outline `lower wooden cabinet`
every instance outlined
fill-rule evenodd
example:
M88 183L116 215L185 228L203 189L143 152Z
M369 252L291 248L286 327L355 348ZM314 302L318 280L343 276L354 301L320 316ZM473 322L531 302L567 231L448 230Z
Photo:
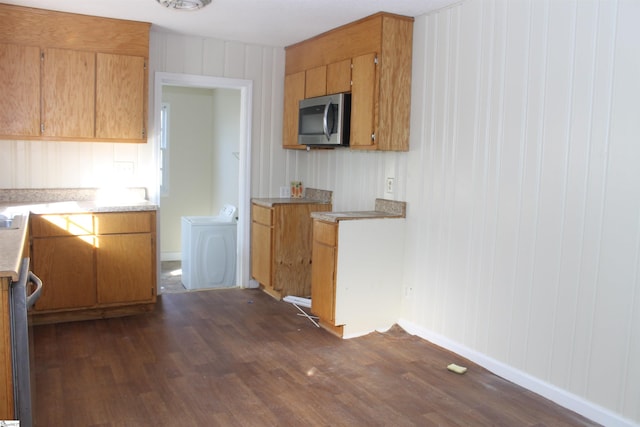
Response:
M312 311L321 319L325 321L331 326L335 326L335 301L336 279L337 243L338 223L332 223L320 221L314 221L313 226L312 269Z
M139 233L135 234L124 234L104 235L98 237L99 245L96 255L96 291L98 304L106 304L144 302L153 300L155 293L155 283L153 279L155 271L155 254L152 236L148 233Z
M312 228L311 212L330 211L333 206L329 203L305 202L300 200L294 202L284 198L282 202L274 202L267 205L252 203L251 247L251 275L260 285L263 290L278 299L291 295L305 297L311 296L311 250Z
M378 330L386 330L396 322L400 314L400 304L402 293L402 274L404 246L404 218L387 219L354 219L335 221L313 220L312 287L311 312L318 317L321 326L341 337L348 338L362 335Z
M55 236L46 238L33 238L32 243L32 270L47 284L43 288L41 296L33 309L39 311L93 307L96 303L95 270L93 236L75 236Z
M156 266L155 211L57 215L32 215L30 224L32 268L45 284L40 298L34 306L35 322L39 317L51 321L73 319L72 311L80 318L109 316L110 312L121 314L126 313L122 307L154 303L156 298Z
M263 286L269 289L273 289L272 264L273 241L272 236L273 209L256 205L252 205L252 212L251 239L251 267L252 277Z

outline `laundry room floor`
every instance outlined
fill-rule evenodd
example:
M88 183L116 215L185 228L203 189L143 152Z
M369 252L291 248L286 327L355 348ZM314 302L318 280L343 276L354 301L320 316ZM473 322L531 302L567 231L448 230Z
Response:
M181 282L182 275L181 274L181 261L161 261L161 272L159 280L160 288L160 293L180 293L188 291Z

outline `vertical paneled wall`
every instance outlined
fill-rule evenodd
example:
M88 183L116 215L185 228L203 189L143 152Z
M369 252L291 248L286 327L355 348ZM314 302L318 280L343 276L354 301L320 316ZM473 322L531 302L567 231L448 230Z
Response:
M342 211L347 210L373 210L375 198L387 198L397 200L404 200L404 184L408 153L356 151L342 148L332 150L314 150L301 152L288 150L287 157L287 168L285 178L289 180L294 178L302 180L305 187L319 188L333 191L333 204L334 210ZM385 193L385 180L387 176L395 178L396 186L396 191L392 194Z
M468 0L461 5L415 20L411 150L406 166L406 195L409 211L404 283L411 296L405 300L403 317L418 326L640 423L640 285L640 143L640 26L640 2L629 0L610 1L530 0Z
M259 46L220 40L179 35L152 31L150 47L151 77L157 71L251 80L253 84L252 135L251 167L252 171L251 188L252 196L267 196L277 194L278 186L274 184L273 170L277 174L284 170L285 154L281 148L282 132L282 112L284 73L284 49L280 48Z
M130 144L68 142L0 140L0 188L73 188L77 187L96 188L123 187L147 187L155 183L155 173L148 161L153 156L148 145ZM116 162L134 163L134 171L130 174L117 174Z

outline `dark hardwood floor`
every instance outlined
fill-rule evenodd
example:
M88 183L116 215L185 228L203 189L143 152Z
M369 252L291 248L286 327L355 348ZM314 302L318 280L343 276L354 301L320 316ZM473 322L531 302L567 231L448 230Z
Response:
M376 333L356 339L342 340L315 326L287 303L277 301L257 290L226 289L161 295L155 312L128 317L34 327L36 373L35 426L447 426L591 426L595 424L507 381L447 351L406 333L397 327L386 333ZM447 371L446 366L452 362L467 366L467 373L460 375Z

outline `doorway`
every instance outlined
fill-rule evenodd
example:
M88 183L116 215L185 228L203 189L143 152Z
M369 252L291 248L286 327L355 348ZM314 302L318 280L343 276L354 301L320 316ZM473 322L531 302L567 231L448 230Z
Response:
M161 179L161 138L160 125L164 90L169 87L215 90L238 90L240 95L239 138L238 151L233 153L238 163L238 211L239 215L237 227L237 255L236 271L237 285L241 287L251 287L249 271L250 183L251 123L252 99L252 81L246 80L194 75L157 72L155 76L154 101L154 124L151 135L154 146L155 163L157 167L157 182L153 199L158 204L161 217L162 213L161 191L160 187ZM160 242L163 233L158 232L158 260L160 260Z

